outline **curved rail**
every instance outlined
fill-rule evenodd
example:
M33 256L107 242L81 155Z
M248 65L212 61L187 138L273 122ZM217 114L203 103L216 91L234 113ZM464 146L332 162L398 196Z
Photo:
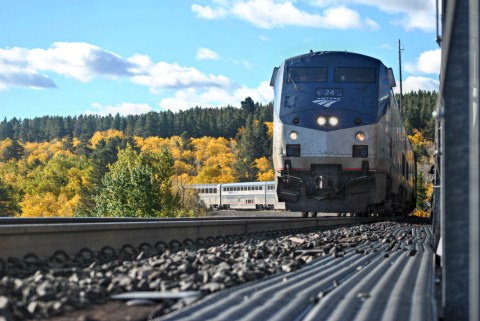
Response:
M182 242L187 239L194 240L211 237L246 234L264 231L271 231L337 225L353 224L376 221L378 218L334 217L326 217L302 219L279 217L245 218L234 217L230 218L164 219L97 219L93 218L79 219L20 219L0 220L0 258L16 257L21 258L28 254L32 253L41 258L46 258L52 255L55 251L60 250L70 254L75 254L84 248L88 248L95 252L106 246L118 249L127 244L132 246L139 247L144 243L153 244L160 242L168 243L174 240Z

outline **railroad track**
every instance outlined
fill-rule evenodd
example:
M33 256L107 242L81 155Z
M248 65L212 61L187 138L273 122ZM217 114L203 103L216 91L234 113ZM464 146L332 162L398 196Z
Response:
M312 227L374 222L376 218L359 218L349 217L337 218L330 217L303 219L284 217L209 217L203 218L154 219L150 218L140 219L114 218L110 219L100 218L64 218L0 219L0 259L11 257L22 258L27 255L33 254L40 258L48 258L58 250L73 256L86 248L94 252L98 251L107 246L115 249L119 249L126 245L139 248L142 244L149 244L153 246L161 241L161 245L173 243L194 242L200 239L223 237L252 233L295 229Z
M19 252L5 259L0 259L0 288L6 289L0 294L0 316L7 320L50 319L56 321L77 321L81 317L91 320L124 320L139 321L165 317L169 320L186 319L223 319L241 311L234 320L255 320L258 314L248 314L262 306L273 306L279 302L286 302L277 308L286 313L269 315L268 319L291 320L297 310L303 318L306 312L321 314L326 320L329 313L342 313L318 307L343 298L350 288L357 292L351 294L355 300L342 302L357 312L367 298L367 309L384 308L389 305L376 302L399 283L406 282L406 290L411 292L412 280L423 280L413 297L422 304L427 302L426 308L411 304L414 317L406 320L432 320L431 291L432 252L429 248L431 230L426 223L393 218L389 221L375 222L376 218L335 217L302 219L294 218L221 218L165 220L151 219L116 220L86 219L79 223L72 219L20 220L8 225L6 219L0 224L1 246L5 246L6 237ZM380 279L386 273L391 276L378 290L373 281L359 282L364 278L371 280ZM238 300L256 292L267 293L262 300ZM399 310L408 310L411 300L399 299L396 295L388 301L404 303ZM35 251L49 238L51 247L42 248L44 256ZM188 306L195 301L200 302L188 311ZM397 280L399 274L411 276ZM409 267L408 272L400 273L403 267ZM293 303L297 308L285 308ZM65 250L70 245L71 253ZM211 307L222 307L218 311ZM294 297L302 298L293 302Z

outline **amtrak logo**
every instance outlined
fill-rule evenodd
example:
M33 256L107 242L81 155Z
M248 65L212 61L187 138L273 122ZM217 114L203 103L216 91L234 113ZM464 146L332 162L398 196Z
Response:
M335 103L339 102L341 99L342 98L334 97L322 97L312 101L312 102L321 106L326 107L330 107Z

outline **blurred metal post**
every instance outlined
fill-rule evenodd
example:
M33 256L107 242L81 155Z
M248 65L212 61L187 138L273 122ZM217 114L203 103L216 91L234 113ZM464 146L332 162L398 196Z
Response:
M469 266L470 272L470 291L469 295L470 301L470 320L480 320L480 266L480 240L479 236L480 228L480 207L479 203L480 197L479 183L480 181L479 176L480 172L479 153L480 134L478 121L479 111L478 99L480 70L479 65L480 44L479 33L480 24L479 11L480 9L479 0L470 0L469 16L470 24L469 38L470 38L470 104L470 189L470 262Z
M469 198L470 182L469 178L470 148L469 107L470 97L469 76L470 72L469 37L469 0L459 0L455 1L443 1L442 64L442 78L441 91L443 95L444 116L442 124L442 139L443 143L441 179L442 185L442 237L443 253L442 257L443 275L442 287L444 320L469 320L469 308L471 304L478 305L478 302L470 302L469 297L469 260L470 252L468 235L470 231Z

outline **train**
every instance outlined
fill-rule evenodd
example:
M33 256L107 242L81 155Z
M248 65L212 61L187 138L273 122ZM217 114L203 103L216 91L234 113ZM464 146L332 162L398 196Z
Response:
M395 99L393 89L396 85L392 68L387 68L379 59L356 53L332 51L311 52L286 59L280 66L274 68L270 84L274 90L273 143L273 161L275 172L275 188L279 202L284 202L287 210L302 212L304 216L316 216L316 212L333 213L350 213L357 216L378 215L382 216L403 215L412 211L416 203L416 167L413 149L406 134L401 113Z
M204 203L206 207L212 210L224 209L247 210L264 210L285 209L285 205L277 200L274 181L268 181L264 182L245 182L235 183L213 184L194 184L189 187L195 190L200 200Z

